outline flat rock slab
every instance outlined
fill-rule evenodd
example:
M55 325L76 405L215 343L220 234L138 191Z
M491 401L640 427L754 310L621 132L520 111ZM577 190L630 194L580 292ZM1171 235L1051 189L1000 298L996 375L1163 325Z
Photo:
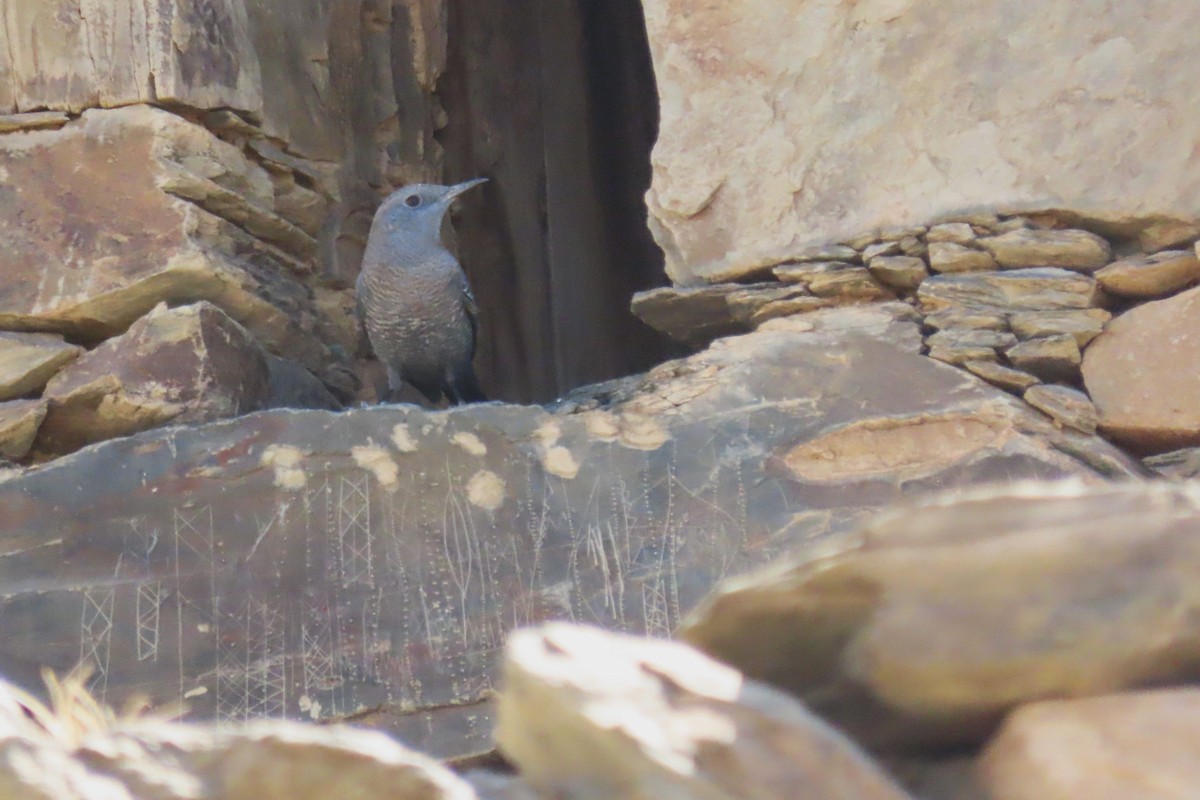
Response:
M40 398L0 402L0 458L16 461L24 458L32 447L41 424L46 416L48 403Z
M1033 386L1024 392L1023 399L1034 407L1044 412L1058 423L1085 433L1093 433L1097 430L1098 415L1094 405L1086 394L1080 391L1066 386L1050 384Z
M1124 259L1105 267L1096 273L1096 277L1106 291L1114 295L1135 298L1148 298L1159 297L1179 290L1200 280L1200 260L1194 250L1172 250Z
M1107 240L1090 232L1078 230L1057 230L1019 229L996 236L981 238L978 243L993 256L1001 268L1012 269L1043 267L1056 267L1082 272L1093 272L1108 263L1112 251Z
M8 400L41 390L50 379L62 368L80 355L84 349L65 342L62 337L49 334L0 332L0 401Z
M851 535L811 545L799 558L756 575L733 580L701 607L683 631L684 638L750 676L795 693L818 713L873 748L894 752L981 742L1009 709L1028 701L1055 696L1084 696L1193 677L1200 664L1200 635L1192 621L1200 609L1200 589L1193 578L1200 563L1200 493L1193 487L1151 481L1085 487L1079 483L1023 484L953 493L884 515Z
M189 706L192 717L231 721L264 716L344 718L386 727L428 753L461 755L490 749L489 703L498 652L509 629L551 619L565 619L665 637L721 579L779 559L802 543L835 534L909 493L986 481L1136 473L1142 468L1099 439L1062 432L1027 405L964 372L871 339L837 331L766 331L722 340L700 355L662 365L644 377L595 388L607 400L556 415L535 407L478 405L433 414L408 405L343 411L271 411L201 427L171 429L103 443L0 483L1 674L36 689L43 664L64 672L82 658L99 666L93 688L111 704L135 693Z
M935 275L922 282L917 293L922 309L928 312L948 310L1001 313L1062 309L1079 309L1099 306L1101 296L1099 284L1091 277L1060 269L1034 268L1014 271Z
M1082 367L1085 386L1100 412L1100 428L1116 440L1147 454L1200 444L1200 325L1200 288L1193 288L1171 298L1144 303L1109 322L1104 333L1093 341L1086 350Z

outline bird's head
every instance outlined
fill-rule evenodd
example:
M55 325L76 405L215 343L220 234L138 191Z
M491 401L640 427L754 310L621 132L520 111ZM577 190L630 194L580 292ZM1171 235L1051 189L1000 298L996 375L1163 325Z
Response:
M435 235L439 234L443 217L455 199L464 192L487 181L487 178L478 178L451 186L431 184L409 184L392 193L382 204L375 215L375 225L381 224L389 228L429 232Z

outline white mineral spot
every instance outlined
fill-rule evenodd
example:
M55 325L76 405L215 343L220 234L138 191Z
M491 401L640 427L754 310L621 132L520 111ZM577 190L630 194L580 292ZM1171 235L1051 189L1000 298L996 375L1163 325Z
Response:
M605 441L614 441L620 436L620 427L617 419L611 412L599 410L584 413L580 415L583 419L585 427L590 436Z
M202 696L208 693L208 688L204 686L198 686L187 691L182 695L183 699L190 699Z
M299 698L298 705L302 713L307 713L312 720L317 720L321 718L322 706L320 702L311 698L307 695L303 695Z
M271 445L265 449L260 459L260 463L265 467L274 468L274 482L277 487L289 490L298 490L304 488L307 478L306 474L300 465L307 454L298 448L282 445Z
M475 434L468 432L457 432L450 440L468 453L475 456L483 456L487 454L487 447Z
M534 436L544 447L549 448L554 446L561 436L561 429L556 421L550 420L541 425L534 433Z
M502 505L506 496L506 485L503 479L490 470L480 470L471 477L466 486L468 502L487 511L494 511Z
M394 426L392 434L392 440L396 447L401 452L408 453L415 452L418 448L417 444L410 432L407 424L400 423Z
M383 488L390 492L394 492L399 486L398 476L399 470L398 466L385 449L373 444L351 448L351 454L358 466L372 473Z
M648 416L628 414L623 416L621 433L619 441L623 445L630 448L650 451L656 450L670 439L670 435L662 425Z
M543 457L542 462L543 466L549 473L568 480L575 478L579 470L579 465L572 454L567 448L560 446L550 447Z

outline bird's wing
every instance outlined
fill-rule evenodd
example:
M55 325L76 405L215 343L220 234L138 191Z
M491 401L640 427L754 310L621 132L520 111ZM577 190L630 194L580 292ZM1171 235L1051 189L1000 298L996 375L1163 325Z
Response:
M477 302L467 281L464 278L462 296L464 310L465 310L471 327L472 341L471 351L473 356L478 334L478 315L479 311Z

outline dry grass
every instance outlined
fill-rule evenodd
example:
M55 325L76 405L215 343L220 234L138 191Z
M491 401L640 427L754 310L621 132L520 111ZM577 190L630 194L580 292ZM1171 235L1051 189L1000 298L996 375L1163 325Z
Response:
M55 740L69 747L77 747L88 735L111 730L123 721L148 717L151 706L147 698L132 698L120 711L116 711L96 699L87 686L93 671L90 666L84 665L73 670L61 679L50 669L43 669L41 674L47 688L48 702L44 702L30 693L15 687L9 689L31 720ZM154 718L170 719L180 714L158 710L153 713Z

